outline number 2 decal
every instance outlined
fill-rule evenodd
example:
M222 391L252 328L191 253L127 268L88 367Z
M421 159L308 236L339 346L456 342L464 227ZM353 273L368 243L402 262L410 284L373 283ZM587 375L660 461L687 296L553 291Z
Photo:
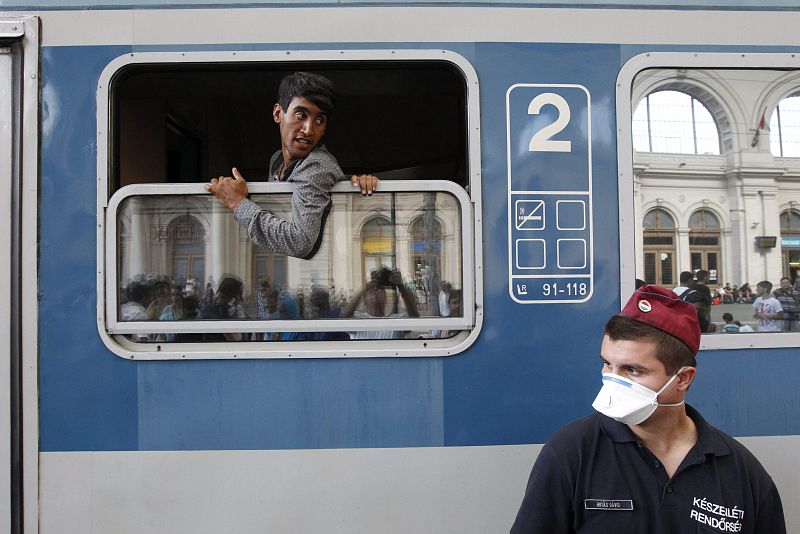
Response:
M554 93L543 93L536 96L530 103L528 107L528 115L537 115L544 106L549 104L555 106L558 111L558 115L555 121L536 132L531 139L529 146L529 151L534 152L538 151L543 152L571 152L571 141L567 140L553 140L552 137L560 132L568 125L571 114L569 106L565 99L559 95Z

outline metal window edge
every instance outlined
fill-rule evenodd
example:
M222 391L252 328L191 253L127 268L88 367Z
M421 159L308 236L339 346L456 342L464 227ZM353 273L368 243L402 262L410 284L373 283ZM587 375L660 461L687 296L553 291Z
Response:
M111 237L107 225L110 216L108 192L108 132L110 128L111 85L116 74L127 65L145 63L259 62L367 60L380 61L414 60L425 61L446 61L458 67L465 77L467 92L467 120L469 176L468 193L452 182L450 187L459 189L461 193L456 196L462 204L462 220L467 217L462 229L462 270L465 281L470 280L470 285L464 284L463 300L465 311L469 308L472 328L467 335L441 340L453 346L436 349L423 345L422 349L406 340L392 340L392 344L402 343L402 348L393 351L379 348L383 342L363 341L349 341L359 344L359 351L367 351L374 356L446 356L462 352L474 343L482 328L483 289L482 276L481 171L479 88L477 73L471 63L464 57L452 51L440 49L392 49L388 50L314 50L292 51L229 51L149 52L124 54L112 60L102 71L97 88L97 288L97 318L99 334L106 347L120 357L129 358L133 351L124 350L118 343L117 337L107 332L106 302L107 240ZM318 341L309 357L346 357L343 351L321 348ZM164 352L142 350L136 357L155 359L184 359L185 354L164 357ZM281 358L287 351L258 351L254 357L265 358ZM192 358L219 358L224 356L204 349L191 354ZM467 196L466 210L462 199ZM261 192L255 187L253 193Z

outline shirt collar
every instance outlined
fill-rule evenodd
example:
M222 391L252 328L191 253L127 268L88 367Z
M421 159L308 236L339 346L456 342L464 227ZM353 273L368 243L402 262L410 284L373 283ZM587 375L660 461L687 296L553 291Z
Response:
M687 415L694 421L697 431L697 442L692 450L703 455L712 454L716 456L724 456L732 453L717 429L707 423L697 410L687 404L686 409ZM620 443L639 441L628 426L602 414L597 414L601 417L600 424L603 433L612 441Z
M269 181L288 181L289 178L294 171L298 164L306 158L300 158L293 161L285 170L283 180L279 179L278 175L283 164L282 154L280 150L278 150L273 160L270 170ZM328 152L324 144L321 143L316 146L312 152L319 150L326 152Z

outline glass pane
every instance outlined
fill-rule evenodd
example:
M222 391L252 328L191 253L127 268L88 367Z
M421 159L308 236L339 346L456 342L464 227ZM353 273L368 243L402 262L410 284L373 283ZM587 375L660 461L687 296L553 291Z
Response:
M657 283L656 278L656 253L645 253L644 259L644 263L645 273L644 278L646 283L653 285Z
M439 295L445 281L453 302L460 304L460 292L463 286L460 207L456 198L446 192L379 193L369 197L351 194L334 194L332 211L326 223L321 248L310 261L255 250L233 216L212 197L204 195L130 197L121 204L117 214L118 224L124 220L126 231L118 236L118 276L123 296L118 320L144 320L136 312L148 309L161 294L154 291L157 284L179 286L188 277L198 278L204 286L210 283L210 291L204 291L197 319L258 319L258 295L261 282L266 279L270 284L265 294L277 292L281 300L278 304L278 319L299 319L299 300L306 302L311 294L318 305L304 311L308 319L341 317L342 305L356 302L353 318L398 315L440 316L438 306L427 305L430 295ZM174 220L186 217L187 213L198 223L203 246L192 250L207 254L184 255L185 260L168 262L170 252L184 245L188 234L168 231ZM253 201L281 217L291 219L291 194L253 195ZM366 290L383 294L385 304L383 310L363 296ZM430 232L413 224L419 220L433 221ZM166 306L162 298L155 306Z
M649 212L644 216L643 223L643 228L648 230L653 229L657 229L658 225L657 217L656 215L658 210L654 210Z
M703 210L702 213L703 221L703 225L705 229L716 230L720 228L720 224L718 218L712 212L707 210Z
M643 227L646 229L673 229L675 226L673 219L669 213L662 209L654 209L646 214L643 221Z
M673 245L673 236L668 236L660 235L654 234L656 235L644 235L644 245Z
M698 270L703 269L702 260L702 253L696 253L694 252L690 254L691 262L691 267L690 267L693 272Z
M660 209L661 210L656 210L658 229L671 229L675 228L675 224L673 219L671 215L665 211Z
M717 260L718 256L716 252L707 252L706 255L708 266L707 270L709 271L709 282L713 284L718 283L718 264Z
M782 100L773 114L770 122L771 136L771 150L774 155L786 157L800 157L800 96L792 96ZM778 121L778 115L780 115L780 125Z
M780 219L781 234L789 234L800 233L800 213L793 210L789 210L781 214Z
M720 154L720 149L719 136L716 124L713 119L707 108L698 101L693 99L695 122L695 132L697 143L697 154L709 154L716 155Z
M690 245L695 246L717 246L719 243L719 236L698 236L690 235L689 240Z
M672 254L667 252L660 252L661 268L661 285L673 285L673 261Z
M701 103L687 94L676 91L665 90L652 93L639 104L633 118L633 134L634 148L639 151L693 154L720 154L719 134L716 123L707 108ZM649 102L649 118L647 113Z
M640 151L650 151L648 126L647 105L647 97L641 101L633 115L632 126L633 145L635 150Z

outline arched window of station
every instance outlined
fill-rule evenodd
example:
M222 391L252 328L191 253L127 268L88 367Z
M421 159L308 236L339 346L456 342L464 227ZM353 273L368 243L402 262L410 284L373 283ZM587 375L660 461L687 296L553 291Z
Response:
M717 155L721 154L719 129L712 113L705 104L689 93L677 90L658 90L646 96L639 104L634 113L632 125L634 149L641 152L653 152L691 154L710 154Z
M791 208L780 214L780 223L781 243L783 266L783 275L789 277L794 282L800 274L800 211Z
M439 292L439 287L441 283L443 236L442 226L431 211L427 211L422 215L413 220L410 229L410 254L414 271L414 283L418 309L423 314L429 310L429 304Z
M676 226L673 218L664 208L657 208L648 212L643 218L644 272L644 279L649 285L673 286L677 283L675 272L675 242Z
M395 248L396 238L396 226L390 219L380 216L371 217L361 228L362 280L369 280L372 272L377 272L383 267L391 269L396 268L396 252Z
M770 146L772 154L777 157L800 157L800 90L780 101L772 115L770 122Z
M721 280L720 265L721 252L720 241L721 230L719 220L715 214L706 208L695 211L690 217L689 222L690 268L693 273L700 269L709 271L709 284L719 284Z
M202 224L194 217L187 215L174 218L169 224L167 231L167 239L171 249L172 264L174 281L181 286L189 279L194 279L203 284L205 279L205 231Z

